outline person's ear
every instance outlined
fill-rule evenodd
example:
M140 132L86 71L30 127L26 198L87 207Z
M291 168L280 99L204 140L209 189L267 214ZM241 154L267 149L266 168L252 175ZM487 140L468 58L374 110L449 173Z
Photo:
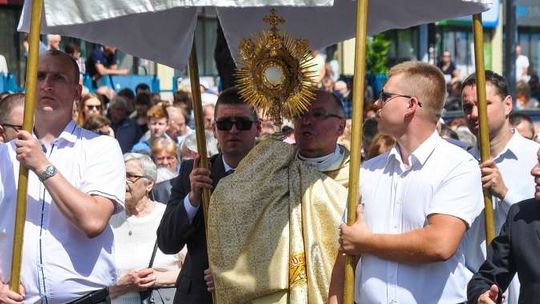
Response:
M150 193L153 188L155 184L155 182L153 181L147 180L146 189L148 194L149 193Z
M217 140L218 139L217 134L218 131L217 128L215 121L215 119L212 123L212 129L214 137Z
M507 95L504 99L503 101L505 110L505 116L508 117L512 111L513 107L513 100L511 96L512 95Z
M261 135L260 134L262 130L262 124L260 120L259 120L255 122L256 126L257 133L256 134L257 137Z
M346 127L346 121L345 119L341 119L337 129L339 136L340 136L344 134L344 131Z
M0 126L0 143L5 143L5 130L3 126L1 124Z

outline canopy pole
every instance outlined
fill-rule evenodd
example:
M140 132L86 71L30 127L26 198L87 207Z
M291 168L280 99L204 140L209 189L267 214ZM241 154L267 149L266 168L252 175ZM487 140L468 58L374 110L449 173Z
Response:
M484 60L483 41L483 33L482 18L481 14L474 14L473 19L474 51L475 51L476 83L477 102L479 122L479 131L480 151L481 161L483 162L490 159L490 148L488 122L487 111L486 91L485 72ZM492 197L489 190L483 190L485 209L485 223L486 241L488 245L491 242L495 236L495 229L493 211Z
M192 48L189 59L189 70L191 89L192 93L195 128L196 133L197 149L199 156L199 162L198 166L204 168L209 168L206 141L206 137L204 125L202 105L200 87L196 49L196 42L194 37ZM202 195L202 206L206 233L207 233L208 215L208 211L210 196L210 190L206 188L203 188ZM215 300L214 293L212 293L212 301L214 304Z
M368 8L368 0L358 0L356 8L356 25L355 30L356 34L355 45L355 61L353 91L353 105L351 151L351 155L349 177L349 190L347 202L347 224L352 225L356 220L356 206L358 205L361 158L364 100L365 80L366 69L365 67L366 57L366 47ZM346 255L344 290L344 304L354 304L354 281L355 279L354 270L355 265L353 256Z
M40 27L41 23L42 0L34 0L32 3L31 20L29 38L29 46L26 79L25 102L23 124L23 130L31 132L33 128L33 122L36 96L37 80L37 73L39 58ZM13 241L12 255L9 286L12 291L19 292L21 264L22 264L22 253L25 221L26 217L27 203L28 169L20 164L19 171L17 195L17 200Z

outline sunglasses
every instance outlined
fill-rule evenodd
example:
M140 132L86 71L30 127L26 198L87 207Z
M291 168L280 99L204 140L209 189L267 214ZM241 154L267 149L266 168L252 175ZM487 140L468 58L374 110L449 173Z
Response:
M90 110L93 109L97 110L101 110L101 105L86 105L85 107Z
M383 90L381 90L379 94L378 100L380 100L383 105L389 101L395 98L399 97L410 98L408 99L413 98L413 96L395 93L389 92L387 92ZM419 100L418 103L419 107L422 107L422 104Z
M215 122L217 129L221 131L229 131L231 130L233 125L235 126L237 130L242 131L246 131L251 129L254 122L254 121L248 119L242 118L238 118L234 120L229 119L225 119L221 120Z

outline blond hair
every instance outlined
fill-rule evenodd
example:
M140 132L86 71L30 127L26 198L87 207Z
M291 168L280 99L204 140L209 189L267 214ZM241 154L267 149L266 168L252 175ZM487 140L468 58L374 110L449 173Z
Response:
M416 61L408 61L399 64L391 68L389 72L389 77L400 75L404 75L402 82L398 85L404 90L403 94L417 97L427 115L428 118L434 122L437 122L441 116L441 112L446 98L446 88L444 76L440 69L433 65Z

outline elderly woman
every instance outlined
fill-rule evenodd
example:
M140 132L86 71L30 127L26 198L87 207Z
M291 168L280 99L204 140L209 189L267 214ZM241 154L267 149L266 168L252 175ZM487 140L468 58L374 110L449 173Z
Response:
M152 267L148 267L156 242L156 231L165 210L165 205L154 201L149 198L149 194L153 187L157 176L156 166L148 155L133 153L126 153L124 157L126 169L126 188L125 211L114 215L111 219L114 235L115 246L116 268L118 279L116 285L110 288L112 303L141 303L140 292L150 288L173 287L180 270L184 255L183 251L177 255L165 255L158 248ZM166 296L172 302L173 291Z
M177 146L173 140L169 138L159 138L154 140L151 145L152 157L158 168L167 168L172 171L176 173L178 172Z

